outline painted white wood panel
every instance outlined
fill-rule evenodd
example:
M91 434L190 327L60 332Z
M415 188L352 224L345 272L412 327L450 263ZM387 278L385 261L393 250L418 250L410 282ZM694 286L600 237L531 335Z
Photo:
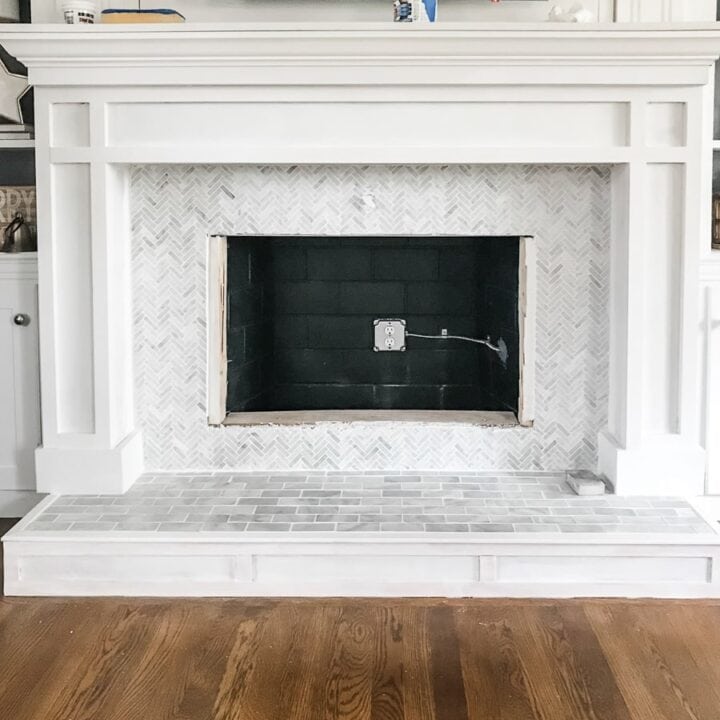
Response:
M528 577L541 576L545 582L566 583L589 582L627 583L636 582L659 583L705 583L712 563L708 557L659 558L655 557L594 557L591 563L584 557L560 557L542 558L531 556L504 557L499 559L497 565L497 581L502 582L524 582Z
M647 145L653 147L675 147L684 146L687 142L686 107L684 103L651 103L647 104Z
M443 147L449 144L470 147L621 147L627 144L627 104L559 102L551 105L530 102L476 103L387 103L364 104L335 102L331 105L297 102L289 109L287 104L269 103L246 104L223 103L221 113L203 103L111 104L108 108L108 146L113 147L169 147L181 143L191 146L228 146L256 148L276 144L279 139L290 146L331 147L391 145L395 147ZM438 129L452 126L452 142Z
M643 343L643 368L642 377L644 400L643 432L650 435L675 433L678 429L678 410L679 318L676 313L680 300L679 279L676 272L681 260L683 209L679 202L683 193L683 174L681 165L657 165L647 166L645 184L647 216L646 220L643 264L652 281L644 284L643 325L640 336Z
M128 179L126 167L96 163L92 169L93 198L92 207L93 277L97 287L102 289L102 297L95 297L93 320L95 383L95 400L98 416L97 426L102 442L114 447L132 432L134 424L132 305L126 301L131 289L131 252ZM94 120L93 133L101 137L104 130L104 118L101 107ZM108 203L107 196L113 200Z
M90 166L81 164L69 164L51 167L52 207L52 237L48 239L53 243L54 267L52 279L52 290L54 321L54 346L44 346L44 351L54 355L56 367L56 397L45 399L55 411L57 434L92 434L95 430L93 332L93 301L90 214Z
M90 143L89 110L89 103L54 103L51 109L51 145L55 147L87 147Z
M337 582L358 582L375 583L379 580L397 583L437 583L472 582L477 580L478 572L476 559L472 557L422 557L395 556L389 554L381 556L375 555L345 557L341 555L308 555L303 557L275 555L257 556L255 580L260 583L282 583L297 576L297 568L300 563L308 583Z
M0 346L2 353L0 360L0 490L35 490L35 471L34 452L40 441L40 413L37 294L37 283L33 280L17 280L0 277ZM17 326L12 319L19 313L27 315L30 320L29 326Z
M704 286L703 299L705 312L703 333L704 347L703 359L706 387L706 421L703 433L708 456L707 493L720 496L720 272L718 272L718 281Z
M90 578L95 582L115 583L123 577L136 583L158 583L170 586L185 583L209 584L234 580L248 582L252 580L252 557L246 556L240 561L231 555L219 555L185 556L181 551L171 555L131 555L113 554L98 556L89 556L70 554L63 556L43 556L35 555L23 558L20 564L21 575L29 582L41 582L44 577L54 577L62 583L83 582Z

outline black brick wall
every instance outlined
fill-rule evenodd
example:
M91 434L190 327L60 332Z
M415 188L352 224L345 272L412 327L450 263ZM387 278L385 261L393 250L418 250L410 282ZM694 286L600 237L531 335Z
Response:
M271 241L261 238L253 238L237 242L230 242L228 248L228 310L227 314L228 374L228 410L233 411L264 410L272 401L273 375L273 331L274 321L272 247Z
M486 348L458 341L409 338L406 353L374 353L372 323L375 318L404 317L411 332L436 335L445 327L449 333L479 337L503 335L515 357L518 345L517 311L519 242L517 238L383 238L379 237L333 238L278 237L270 238L230 238L228 243L229 327L229 410L364 409L517 409L518 381L517 356L505 370ZM254 260L259 270L247 281L247 264Z

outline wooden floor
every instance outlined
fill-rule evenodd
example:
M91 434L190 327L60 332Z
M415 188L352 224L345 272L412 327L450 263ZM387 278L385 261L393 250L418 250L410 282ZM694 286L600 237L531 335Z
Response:
M14 519L0 518L0 538L14 526L19 520L18 518ZM3 555L0 551L0 596L3 592Z
M698 603L590 601L323 601L48 599L0 599L0 718L16 720L132 720L186 719L289 720L530 720L718 720L720 716L720 603Z

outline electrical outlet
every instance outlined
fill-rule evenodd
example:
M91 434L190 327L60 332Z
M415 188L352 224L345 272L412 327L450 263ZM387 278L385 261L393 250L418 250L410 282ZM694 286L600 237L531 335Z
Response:
M374 351L379 352L406 351L406 321L397 319L377 319L373 321L374 329Z

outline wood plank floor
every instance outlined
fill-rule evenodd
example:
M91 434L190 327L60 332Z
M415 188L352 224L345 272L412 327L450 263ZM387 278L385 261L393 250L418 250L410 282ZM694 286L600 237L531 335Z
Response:
M207 720L718 720L720 716L720 602L349 600L156 600L3 598L0 602L0 718L16 720Z
M19 520L19 518L10 519L8 518L0 518L0 538L12 528ZM0 546L0 597L3 593L3 554Z

